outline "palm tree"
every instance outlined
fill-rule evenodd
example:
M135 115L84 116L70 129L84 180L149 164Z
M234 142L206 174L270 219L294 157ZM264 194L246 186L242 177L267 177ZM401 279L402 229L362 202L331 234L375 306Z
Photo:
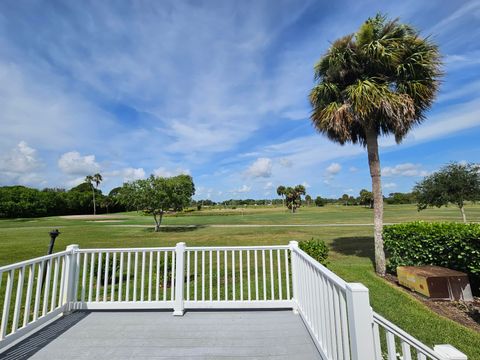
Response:
M284 201L285 191L286 190L285 186L281 185L277 187L277 194L282 197L282 206L285 206L285 199Z
M101 175L102 174L97 173L92 176L93 175L89 175L85 177L85 182L91 185L92 186L93 200L94 211L94 215L96 215L96 208L95 193L98 188L99 184L101 183L103 179ZM93 185L94 183L95 185L95 186Z
M316 64L314 68L316 84L310 93L310 101L313 109L311 120L318 131L330 139L343 145L348 142L358 143L367 149L374 201L374 231L376 272L381 275L385 275L385 258L382 235L383 223L383 202L378 141L379 136L393 134L398 144L413 127L425 119L425 111L430 108L437 93L442 72L438 47L427 38L422 38L414 28L395 20L389 20L384 16L379 14L365 22L355 34L348 35L335 41L327 52Z

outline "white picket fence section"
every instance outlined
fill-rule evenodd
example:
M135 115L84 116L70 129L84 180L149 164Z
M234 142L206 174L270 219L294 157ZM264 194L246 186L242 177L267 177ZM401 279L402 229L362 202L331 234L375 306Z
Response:
M116 249L79 249L74 252L77 265L75 297L73 300L72 309L78 310L154 308L172 308L175 297L175 263L176 259L175 248L160 247L154 248Z
M185 309L272 308L291 308L301 316L324 360L399 360L428 360L467 359L458 350L445 345L431 349L372 311L369 302L368 289L361 284L347 283L300 249L297 242L293 241L284 246L190 247L181 242L174 247L138 248L79 249L77 245L70 245L66 251L6 266L0 268L0 298L3 302L0 330L0 352L37 327L65 313L76 310L141 309L173 309L173 315L183 315Z
M70 286L73 282L71 278L74 255L71 248L66 248L68 250L50 255L36 258L0 268L0 297L3 301L0 330L0 348L4 347L43 324L63 313L66 309L66 305L70 300L72 295Z
M186 247L186 265L185 272L186 276L185 285L185 308L283 308L292 307L291 288L291 280L289 260L289 246L245 246L241 247Z

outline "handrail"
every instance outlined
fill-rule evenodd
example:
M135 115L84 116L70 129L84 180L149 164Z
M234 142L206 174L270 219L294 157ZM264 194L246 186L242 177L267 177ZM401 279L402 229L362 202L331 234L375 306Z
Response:
M0 273L16 269L44 261L57 257L70 253L72 252L70 251L65 250L60 252L59 252L39 257L15 263L1 267L0 268Z
M282 250L289 249L289 245L268 245L264 246L212 246L198 247L200 246L192 247L188 247L188 246L184 249L187 251L191 250L192 251L203 251L214 250L218 251L229 250Z
M310 265L314 267L326 276L339 287L343 290L346 290L347 282L334 273L330 270L318 262L305 252L299 248L295 246L292 250L301 256L307 261L308 261Z
M101 248L79 249L75 251L78 253L93 253L114 252L139 252L160 251L175 251L175 247L142 247L140 248Z
M423 355L427 355L431 358L435 360L449 360L444 357L435 352L435 351L417 339L400 328L377 313L373 311L374 322L382 326L390 332L398 337L403 341L407 343L411 346L420 351Z

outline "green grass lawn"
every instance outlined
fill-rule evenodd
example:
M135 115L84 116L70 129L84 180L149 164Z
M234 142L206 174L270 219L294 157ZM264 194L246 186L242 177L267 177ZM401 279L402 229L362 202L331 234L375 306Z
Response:
M230 227L220 228L207 226L213 224L364 224L372 222L372 210L360 207L327 206L323 208L301 208L297 214L292 215L279 208L250 208L243 210L205 210L186 215L165 217L164 224L171 226L158 233L152 231L153 221L151 217L130 213L118 223L52 218L7 220L0 221L0 266L45 254L49 241L48 231L58 227L62 233L57 241L55 250L63 250L69 244L75 243L83 247L112 247L173 246L182 240L191 246L287 244L291 240L304 240L314 237L326 240L331 250L329 267L348 281L362 282L370 289L371 303L375 310L430 346L443 343L450 343L466 353L470 359L480 359L480 334L439 316L408 294L375 275L372 262L373 250L372 228L368 226L290 227ZM461 215L456 207L431 209L418 213L413 205L386 206L385 222L401 222L414 220L461 221ZM466 211L470 221L480 221L480 206L468 206ZM174 225L193 225L200 225L192 228L176 227ZM146 225L138 228L118 225Z

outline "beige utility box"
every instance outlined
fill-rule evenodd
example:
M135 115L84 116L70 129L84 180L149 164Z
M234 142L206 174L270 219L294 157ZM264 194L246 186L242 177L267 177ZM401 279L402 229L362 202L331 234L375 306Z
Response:
M467 274L454 270L442 267L429 265L427 266L403 266L397 267L397 274L399 283L404 286L427 297L434 299L454 300L473 301L473 298L469 281Z

